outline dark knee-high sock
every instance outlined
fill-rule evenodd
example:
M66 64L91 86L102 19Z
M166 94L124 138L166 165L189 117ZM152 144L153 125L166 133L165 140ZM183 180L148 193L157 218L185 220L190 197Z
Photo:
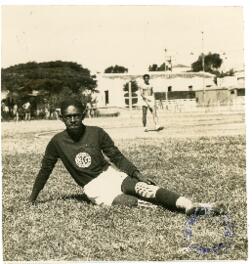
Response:
M156 193L155 197L157 202L164 207L171 210L177 210L176 202L180 196L180 195L176 193L163 188L159 188L156 192Z
M170 210L174 210L181 211L187 210L187 206L191 203L191 201L176 193L168 190L167 189L152 185L149 185L143 182L140 182L136 179L129 177L128 177L123 181L122 185L122 189L123 193L135 196L146 201L148 201L162 206Z

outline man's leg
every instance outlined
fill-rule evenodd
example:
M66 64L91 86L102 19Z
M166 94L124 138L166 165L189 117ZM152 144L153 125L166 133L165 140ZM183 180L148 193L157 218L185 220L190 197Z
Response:
M144 201L139 199L135 196L124 194L121 189L122 183L127 176L127 174L117 171L110 167L109 166L108 170L100 174L100 175L85 186L84 187L84 192L85 194L91 202L97 205L107 205L105 206L118 205L132 207L140 206L143 207L157 207L151 203Z
M122 193L121 193L113 199L112 205L117 205L131 207L142 207L155 208L158 206L150 202L139 199L135 196L129 195Z
M144 200L155 204L160 205L168 209L173 210L180 209L176 207L176 202L180 196L180 195L154 185L149 185L143 182L141 182L136 179L131 177L127 177L122 183L122 192L128 195L131 195Z
M147 122L147 107L146 106L142 106L142 119L143 127L146 128Z
M131 177L128 177L123 180L121 188L123 193L134 196L138 198L163 207L172 211L176 211L183 212L190 215L196 212L198 214L205 214L207 210L211 211L212 209L213 213L220 214L222 209L217 206L209 204L194 203L189 199L176 193L161 187L147 184L143 182L139 182L138 180Z
M160 127L158 118L157 113L157 107L154 105L151 109L150 107L151 114L152 112L153 121L155 125L155 129L159 129Z

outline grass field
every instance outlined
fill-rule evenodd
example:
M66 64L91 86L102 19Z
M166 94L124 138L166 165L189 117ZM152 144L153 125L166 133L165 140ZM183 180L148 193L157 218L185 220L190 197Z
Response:
M82 200L82 191L68 174L59 161L56 166L44 189L39 196L37 205L31 205L27 202L46 145L51 135L35 138L35 133L54 128L61 129L61 124L54 121L22 123L18 126L14 123L2 123L3 201L3 252L5 261L46 260L165 260L180 259L247 259L247 228L246 205L245 160L245 138L244 133L236 133L232 135L216 128L216 133L209 136L201 136L209 127L211 115L205 115L205 123L197 128L202 134L196 137L173 136L178 133L187 135L185 128L176 126L176 122L160 134L150 133L141 137L140 128L132 128L126 133L119 129L121 122L125 125L126 120L115 119L115 125L119 128L109 130L122 152L147 175L159 184L182 194L204 202L220 200L226 202L228 210L228 216L233 233L232 237L225 237L225 224L222 217L208 218L199 219L193 227L191 241L186 240L185 231L188 219L185 215L171 212L160 208L99 207L91 205ZM216 253L201 254L189 248L189 242L212 248L213 244L224 243L224 248ZM96 122L100 125L108 124L107 119L99 119L87 122ZM231 127L232 123L239 123L231 120L228 125L225 116L220 123L226 122L225 128ZM186 118L188 125L190 120Z

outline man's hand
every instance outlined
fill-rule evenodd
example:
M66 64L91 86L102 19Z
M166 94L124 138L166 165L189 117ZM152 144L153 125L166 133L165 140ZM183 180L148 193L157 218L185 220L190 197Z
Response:
M146 177L141 173L139 171L135 171L133 175L133 178L135 178L142 182L143 182L150 185L156 185L156 183Z

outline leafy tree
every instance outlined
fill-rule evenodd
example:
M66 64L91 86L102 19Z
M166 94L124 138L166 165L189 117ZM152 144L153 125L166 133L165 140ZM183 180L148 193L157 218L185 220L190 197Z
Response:
M221 77L220 78L227 76L234 76L235 71L233 70L235 69L231 69L226 72L223 72L223 71L218 74L217 73L217 77Z
M138 86L136 81L134 80L130 81L131 83L131 96L133 97L132 99L132 103L133 105L137 103L138 99L137 100L137 95L136 91L137 92L139 87ZM129 105L129 82L128 82L124 85L123 89L126 93L124 94L125 100L126 105Z
M159 68L157 64L151 64L153 65L149 65L148 69L150 70L148 71L158 71L158 67Z
M158 71L163 71L167 70L166 67L165 63L163 63L159 66Z
M217 78L222 78L228 76L234 76L234 69L230 69L230 70L225 72L221 71L222 72L216 72L214 79L215 84L217 84Z
M1 82L3 89L9 90L11 93L15 93L17 97L21 98L24 97L28 97L35 91L44 99L52 102L57 105L59 101L66 97L73 96L80 97L83 91L87 89L93 90L96 86L96 80L91 76L89 70L74 62L54 61L43 62L42 63L30 62L23 64L18 64L1 70L2 76Z
M138 91L138 86L136 81L134 80L132 80L131 83L131 89L132 93L136 93L134 92ZM128 82L124 85L123 90L124 91L129 92L129 82Z
M191 66L193 72L196 72L203 71L203 57L204 59L204 71L207 72L215 74L221 66L223 61L218 53L210 53L206 55L203 55L203 54L198 57L197 61L193 62Z
M128 69L123 66L115 65L116 66L111 66L105 69L104 73L127 73L128 71Z
M148 70L153 72L154 71L160 71L171 70L171 68L168 68L168 65L164 63L163 63L159 66L156 64L149 65Z

